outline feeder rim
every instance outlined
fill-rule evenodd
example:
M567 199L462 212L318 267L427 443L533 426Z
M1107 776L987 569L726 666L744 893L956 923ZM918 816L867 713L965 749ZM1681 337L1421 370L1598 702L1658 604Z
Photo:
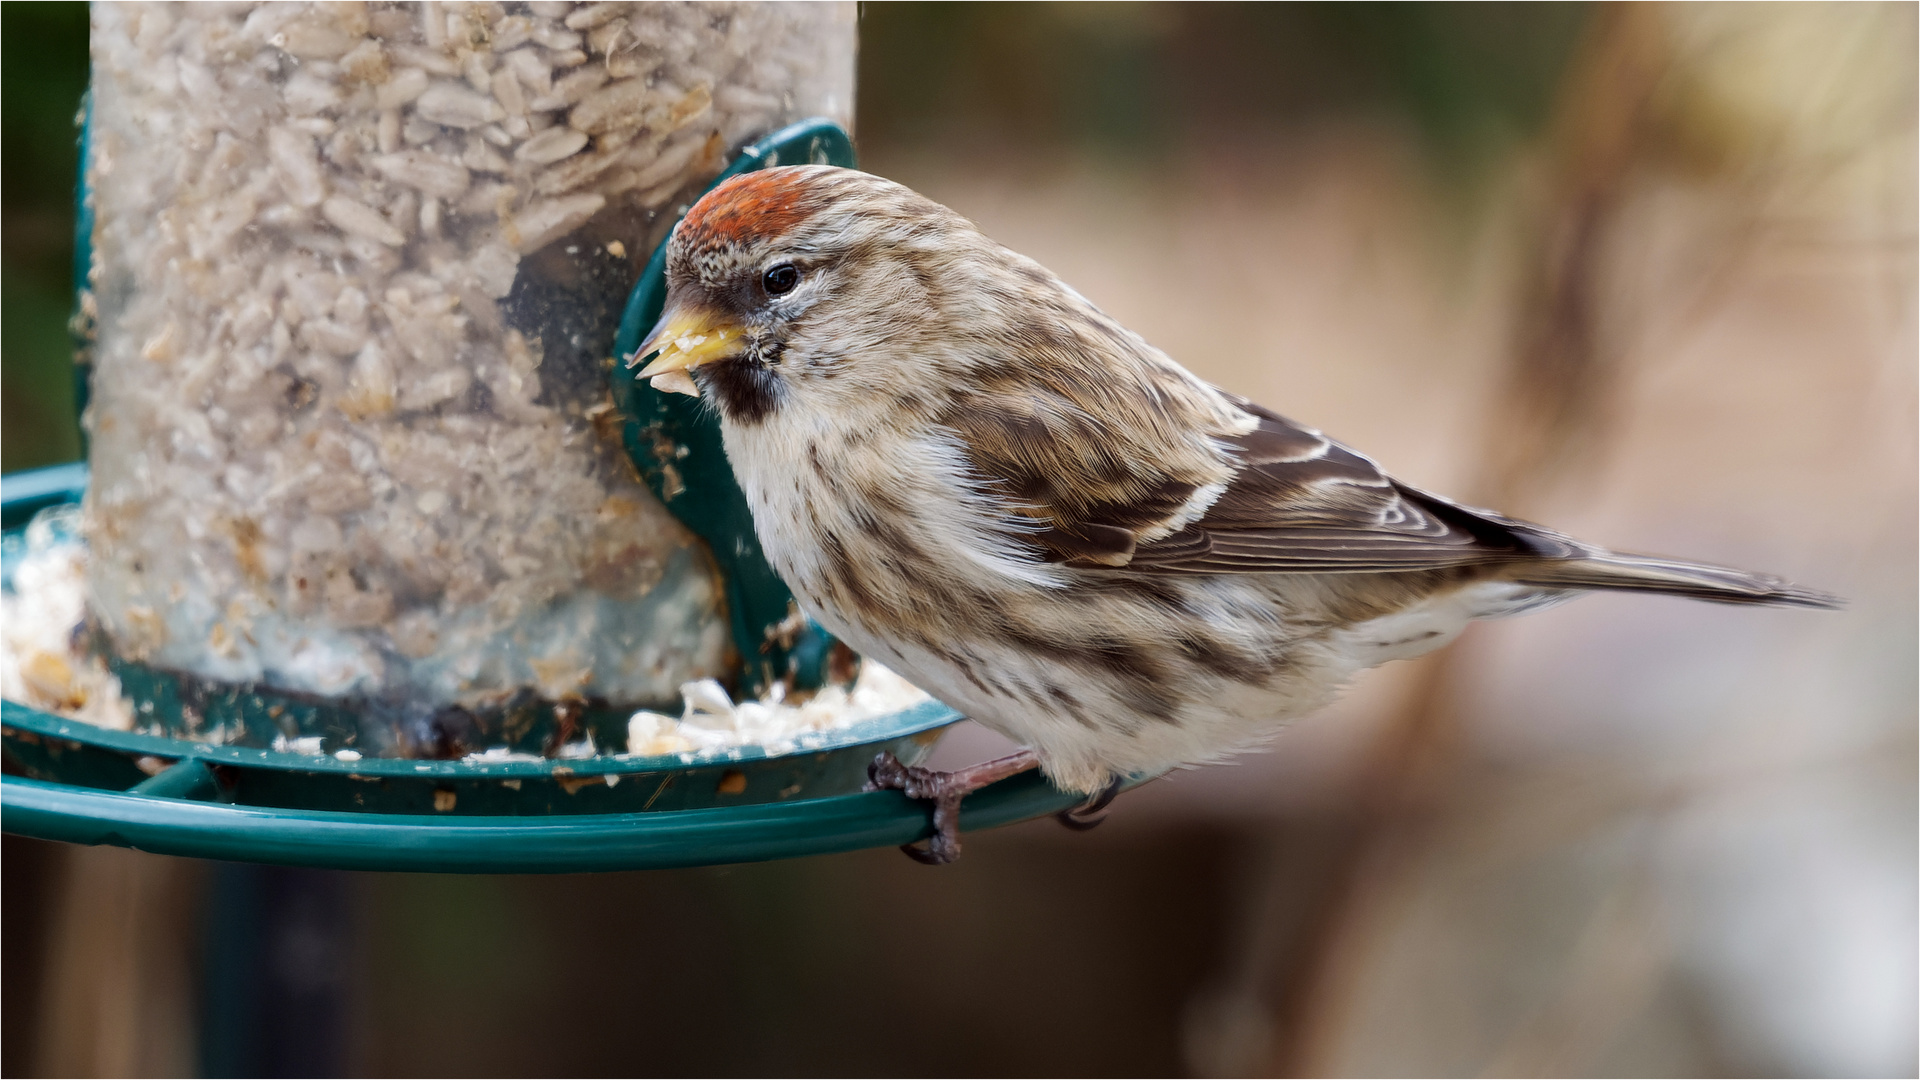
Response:
M9 775L0 779L0 826L5 832L81 844L112 844L166 855L359 870L459 873L564 873L665 868L760 861L913 843L932 834L928 808L892 790L796 801L711 809L547 817L457 817L284 810L138 795L69 786ZM1034 770L974 792L962 805L961 826L965 831L988 829L1060 812L1085 800L1053 788Z
M10 530L26 524L34 514L47 507L78 501L82 496L89 481L89 467L83 460L0 475L0 507L4 507L4 528Z
M586 758L546 758L536 761L422 760L366 757L349 761L327 754L311 755L246 747L224 746L99 727L82 721L62 718L11 700L0 701L0 725L48 739L82 742L127 754L179 761L196 758L212 765L230 765L304 773L331 773L371 778L396 777L457 780L580 777L670 772L818 752L900 738L935 730L963 719L954 709L934 700L817 735L785 753L771 753L763 746L747 746L687 755L598 755Z

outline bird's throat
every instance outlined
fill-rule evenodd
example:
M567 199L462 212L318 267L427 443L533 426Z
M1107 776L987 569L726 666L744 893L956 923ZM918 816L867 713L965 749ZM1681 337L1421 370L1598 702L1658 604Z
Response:
M694 375L703 392L710 395L725 419L734 423L757 424L764 421L780 407L786 392L784 382L771 366L759 360L743 356L709 363L695 369Z

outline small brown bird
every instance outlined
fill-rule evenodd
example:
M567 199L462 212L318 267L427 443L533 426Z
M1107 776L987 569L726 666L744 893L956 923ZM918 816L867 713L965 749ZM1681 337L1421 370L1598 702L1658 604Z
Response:
M1024 748L1019 754L948 774L876 762L874 781L935 802L936 835L915 857L941 863L958 856L957 805L967 790L1037 764L1057 786L1105 801L1123 778L1221 759L1264 744L1287 723L1323 706L1360 670L1443 646L1471 620L1537 610L1591 589L1643 591L1734 603L1834 607L1835 598L1745 571L1616 553L1409 487L1320 433L1203 382L1033 262L987 238L962 216L899 185L855 170L798 165L749 173L722 184L692 207L668 243L668 306L630 365L659 354L641 373L657 388L705 396L718 412L726 448L768 557L812 616L843 639Z

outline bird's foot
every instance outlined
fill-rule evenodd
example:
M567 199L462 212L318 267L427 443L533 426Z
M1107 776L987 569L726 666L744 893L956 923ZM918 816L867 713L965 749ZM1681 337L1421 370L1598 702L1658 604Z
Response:
M1076 831L1085 831L1096 827L1106 819L1105 811L1123 787L1123 778L1115 777L1103 788L1082 805L1058 812L1055 817L1063 826Z
M939 771L904 765L891 753L879 753L869 767L869 790L899 790L909 798L932 802L934 831L923 847L916 844L903 845L902 851L918 862L931 865L943 865L955 861L960 856L959 821L960 804L966 795L999 780L1037 766L1037 756L1029 749L954 771Z

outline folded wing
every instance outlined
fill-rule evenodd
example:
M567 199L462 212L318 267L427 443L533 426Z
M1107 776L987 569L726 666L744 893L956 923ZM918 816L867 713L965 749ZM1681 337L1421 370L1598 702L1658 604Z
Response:
M1225 451L1239 467L1232 481L1203 515L1172 534L1136 548L1130 568L1213 573L1278 572L1326 573L1418 570L1585 554L1579 544L1546 530L1459 505L1396 482L1365 456L1251 402L1235 398L1234 403L1258 421L1250 432L1223 440Z
M1546 530L1462 507L1395 482L1364 456L1244 399L1225 395L1231 423L1212 417L1145 417L1121 431L1093 423L1093 411L1029 394L1016 412L1003 394L990 407L979 399L943 418L967 448L976 472L1010 507L1014 528L1050 562L1171 573L1330 573L1414 570L1582 555L1586 548Z

